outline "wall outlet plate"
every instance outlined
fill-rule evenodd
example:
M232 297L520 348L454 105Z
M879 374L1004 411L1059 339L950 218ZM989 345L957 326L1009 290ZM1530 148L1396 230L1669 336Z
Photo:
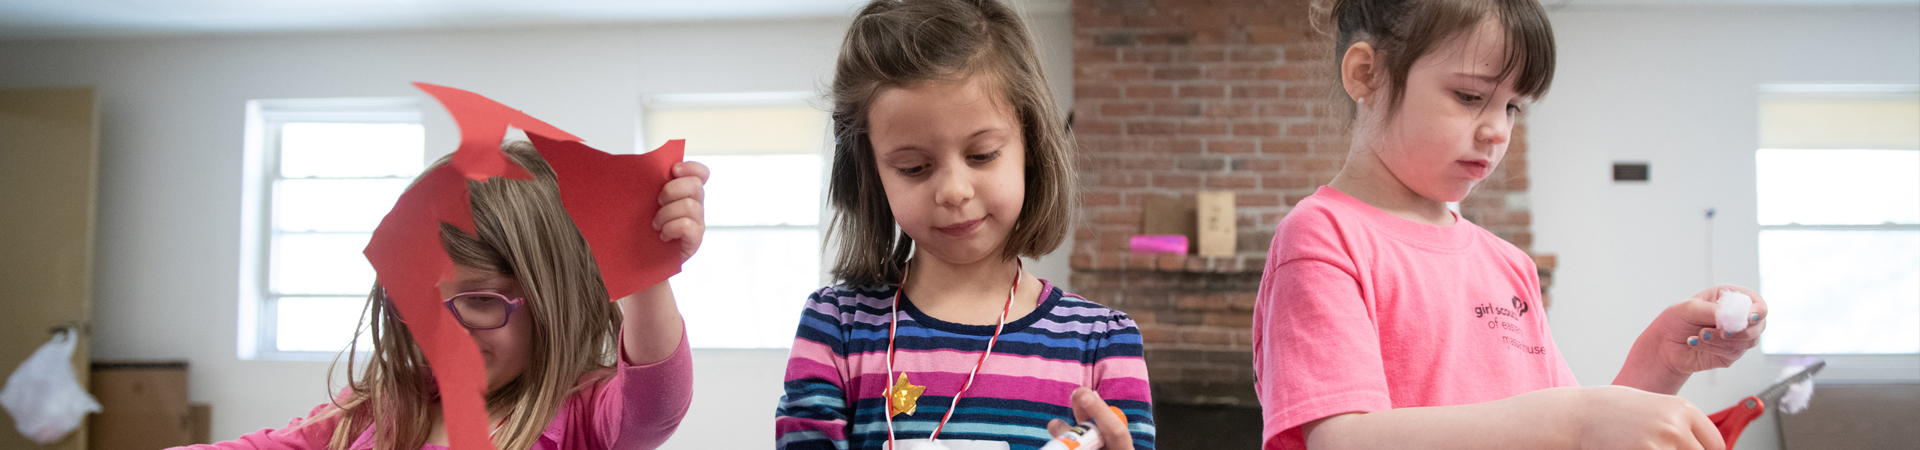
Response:
M1643 182L1649 181L1650 162L1638 162L1616 161L1612 167L1612 179L1616 182L1628 181Z

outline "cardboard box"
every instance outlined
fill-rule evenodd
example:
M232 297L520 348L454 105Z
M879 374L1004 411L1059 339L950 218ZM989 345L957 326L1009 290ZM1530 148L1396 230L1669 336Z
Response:
M189 404L191 437L189 441L193 444L211 444L211 405L205 404Z
M1197 241L1196 204L1190 200L1183 201L1179 196L1149 195L1144 198L1142 208L1142 235L1184 235L1190 243ZM1189 246L1189 253L1195 247Z
M93 362L90 391L102 405L102 412L93 415L88 431L89 448L95 450L148 450L193 444L193 415L188 402L187 363L178 361L165 362Z
M1235 197L1233 191L1202 191L1197 194L1198 234L1198 248L1200 256L1217 257L1231 257L1235 255L1237 232L1237 219L1235 211Z

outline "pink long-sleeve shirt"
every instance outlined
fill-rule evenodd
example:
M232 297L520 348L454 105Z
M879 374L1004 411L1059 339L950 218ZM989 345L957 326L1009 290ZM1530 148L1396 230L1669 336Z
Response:
M533 449L544 450L654 449L666 442L686 414L691 401L692 366L689 345L684 334L678 347L666 360L646 365L631 365L622 354L612 377L591 387L577 391L566 400ZM314 408L307 417L293 419L287 426L279 429L263 429L231 441L176 448L191 450L322 450L341 419L335 415L307 424L330 406L323 404ZM370 450L374 448L373 427L369 427L348 447L353 450ZM426 444L424 449L443 450L445 446Z

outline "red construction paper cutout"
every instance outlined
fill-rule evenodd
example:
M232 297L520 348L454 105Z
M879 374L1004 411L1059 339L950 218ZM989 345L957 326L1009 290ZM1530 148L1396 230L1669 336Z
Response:
M530 133L538 133L558 140L577 141L581 139L524 113L472 92L426 83L414 82L415 86L433 96L452 114L461 131L461 143L454 155L453 164L468 178L481 181L493 176L517 179L532 179L525 169L514 164L497 149L509 125Z
M684 140L672 140L652 152L636 155L614 155L588 147L578 142L548 139L536 132L527 136L557 174L563 205L591 247L611 299L619 299L663 281L680 271L680 244L676 241L662 242L651 225L659 208L657 199L664 184L672 179L671 167L683 159Z
M486 390L484 360L468 332L441 304L438 282L453 278L453 265L441 245L438 225L444 221L471 231L472 223L465 178L451 166L442 166L427 173L402 195L375 231L364 253L376 271L386 294L405 321L431 367L439 386L450 447L464 449L493 449L488 433L483 395Z
M451 449L493 450L484 402L485 384L484 362L468 331L442 306L438 283L453 279L453 265L440 243L439 230L441 222L474 232L466 181L498 177L528 179L532 177L498 149L508 125L523 129L555 170L564 207L589 244L613 300L659 283L680 270L679 244L661 241L651 226L660 189L671 176L671 166L682 160L682 141L671 141L659 150L643 155L611 155L579 143L578 137L472 92L424 83L414 84L442 102L461 129L462 140L450 164L429 171L404 193L380 223L364 253L432 368L439 390Z

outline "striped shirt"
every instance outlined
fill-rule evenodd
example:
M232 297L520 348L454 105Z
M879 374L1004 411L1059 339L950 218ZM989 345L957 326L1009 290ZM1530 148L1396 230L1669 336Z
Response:
M940 435L940 440L979 440L1007 442L1012 449L1036 449L1050 439L1045 426L1051 418L1071 421L1070 392L1083 385L1096 391L1108 404L1124 410L1137 449L1153 449L1155 431L1141 336L1134 321L1123 313L1066 293L1042 280L1043 299L1030 315L1009 319L996 345ZM887 374L888 312L896 287L873 289L832 286L810 295L798 329L785 376L785 393L776 411L776 440L778 449L882 450L888 439L885 391L895 383ZM896 373L906 373L912 386L925 386L913 413L893 416L896 440L927 439L946 412L994 333L994 325L961 325L926 316L904 295L900 300L894 365Z

